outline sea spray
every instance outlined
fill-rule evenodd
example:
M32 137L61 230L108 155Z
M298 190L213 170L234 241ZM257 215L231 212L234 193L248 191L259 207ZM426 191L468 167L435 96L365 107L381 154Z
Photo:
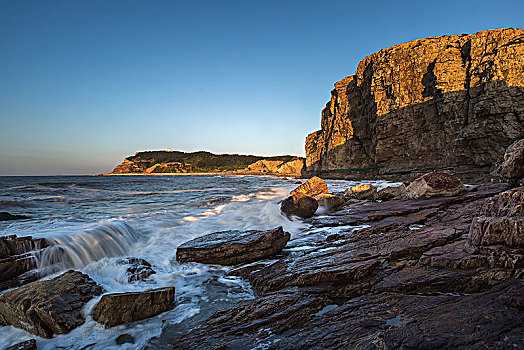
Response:
M125 222L121 221L104 223L98 226L79 233L68 235L58 235L47 239L50 246L36 254L37 265L38 269L50 273L71 268L76 269L80 269L91 263L106 257L115 257L125 255L137 241L139 236L131 226Z

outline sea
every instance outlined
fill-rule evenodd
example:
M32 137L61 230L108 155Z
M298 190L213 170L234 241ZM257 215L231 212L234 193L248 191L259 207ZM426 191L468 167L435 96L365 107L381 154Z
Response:
M176 287L176 304L172 310L146 320L107 329L92 319L93 310L100 297L96 297L84 306L85 323L68 334L58 335L51 339L44 339L10 326L0 326L0 349L28 339L36 339L38 349L165 349L176 336L187 332L204 321L215 312L245 300L256 298L257 294L247 281L235 276L227 275L231 267L190 263L179 264L176 260L176 248L182 243L209 233L227 230L267 230L281 226L292 235L286 249L295 250L311 248L310 235L330 235L333 229L329 228L315 229L301 219L287 217L280 212L279 203L296 187L307 180L301 179L260 176L202 175L198 176L60 176L0 177L0 211L30 216L25 220L0 222L0 236L13 234L47 239L51 247L36 256L38 269L49 274L42 279L50 279L69 269L75 269L87 274L104 288L107 293L139 291L169 286ZM156 273L144 281L128 282L126 266L115 263L122 257L142 258L151 263ZM338 180L327 180L330 193L340 193L357 182ZM117 344L117 338L127 334L132 336L133 343ZM380 188L391 184L386 182L360 181L374 184ZM325 215L327 208L320 207L317 215Z

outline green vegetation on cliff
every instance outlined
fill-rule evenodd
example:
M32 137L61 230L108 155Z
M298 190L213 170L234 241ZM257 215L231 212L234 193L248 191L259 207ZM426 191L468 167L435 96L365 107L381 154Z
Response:
M147 151L143 152L138 152L133 156L127 157L122 164L118 165L113 171L113 173L173 173L230 171L245 169L250 165L260 160L289 161L295 158L294 156L285 156L265 157L249 155L227 154L219 155L203 151L187 153L178 151Z

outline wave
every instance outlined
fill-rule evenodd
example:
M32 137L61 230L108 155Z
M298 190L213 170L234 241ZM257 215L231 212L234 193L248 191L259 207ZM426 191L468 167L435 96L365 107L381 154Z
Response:
M91 229L75 234L61 235L50 238L46 238L50 246L40 252L36 256L37 268L47 274L71 268L75 269L79 269L84 267L90 263L106 257L115 257L125 255L134 245L138 240L140 236L130 225L125 222L121 221L119 222L108 222Z

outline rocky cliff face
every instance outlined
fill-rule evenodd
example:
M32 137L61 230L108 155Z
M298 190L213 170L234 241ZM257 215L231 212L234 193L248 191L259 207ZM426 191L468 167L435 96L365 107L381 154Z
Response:
M362 60L354 74L336 83L330 99L322 113L321 130L312 133L306 138L307 173L330 177L347 178L365 178L378 177L410 180L431 170L449 171L466 180L485 178L495 170L511 140L524 133L524 29L498 29L483 31L470 35L464 34L420 39L381 50Z

